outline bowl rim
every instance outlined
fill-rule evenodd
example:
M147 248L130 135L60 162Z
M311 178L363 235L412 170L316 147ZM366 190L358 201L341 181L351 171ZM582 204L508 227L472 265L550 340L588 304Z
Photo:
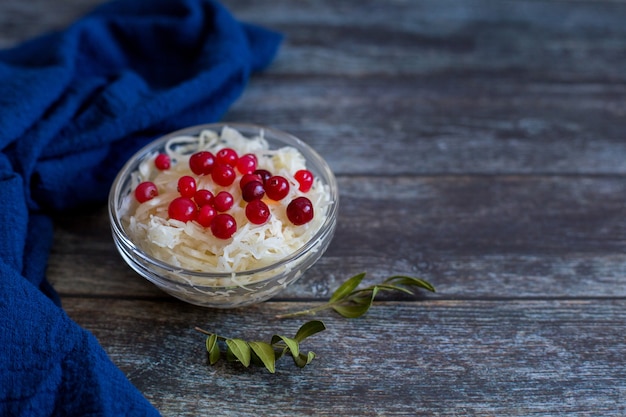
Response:
M244 277L267 272L298 260L306 255L317 252L309 252L319 241L333 236L337 221L339 205L339 197L337 181L335 176L328 164L312 147L294 135L276 128L258 124L235 122L217 122L190 126L156 137L133 154L118 172L111 186L108 201L108 212L111 226L115 239L119 241L136 256L156 267L166 270L171 273L184 274L187 278L210 279L223 279L229 277ZM207 272L192 270L172 265L148 254L129 237L121 223L118 213L118 204L124 179L134 171L130 169L138 159L148 154L156 148L163 146L172 137L187 135L195 136L203 130L213 130L218 131L225 127L229 127L237 130L247 137L243 130L247 132L253 131L270 133L285 145L294 147L305 154L306 163L314 163L316 170L321 172L324 182L328 186L331 197L331 202L325 220L317 231L302 247L276 262L259 268L240 271L222 272ZM264 282L275 278L271 276L257 282Z

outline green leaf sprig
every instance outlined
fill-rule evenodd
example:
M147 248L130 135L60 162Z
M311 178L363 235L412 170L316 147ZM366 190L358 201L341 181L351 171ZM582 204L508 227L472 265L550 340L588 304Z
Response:
M315 353L310 351L306 354L300 351L300 342L309 337L326 329L322 321L312 320L302 325L293 338L280 335L274 335L269 343L260 341L247 341L237 338L227 338L196 327L197 331L207 335L206 344L208 363L214 366L224 355L229 362L238 362L247 367L254 365L263 365L270 373L275 373L275 365L277 360L290 353L297 367L303 368L315 359ZM386 279L381 283L360 289L357 288L365 277L366 273L360 273L350 278L337 288L330 297L329 301L314 308L275 316L279 318L283 318L315 314L326 309L332 309L342 316L348 318L356 318L365 314L371 307L379 291L394 291L414 295L413 288L420 288L435 292L434 286L423 279L401 275L395 275Z
M302 325L293 338L274 334L269 343L261 341L248 341L238 338L227 338L196 327L197 331L207 335L206 344L208 363L214 365L224 355L229 362L238 362L247 367L254 365L263 365L271 373L275 373L275 362L284 355L291 354L296 366L302 368L312 362L315 357L315 353L310 351L306 353L300 352L300 343L307 338L326 329L324 322L313 320Z
M307 315L312 315L327 309L332 309L343 317L350 318L356 318L362 316L369 310L373 303L375 298L380 291L396 291L414 295L412 287L422 288L432 292L436 292L434 286L428 282L422 279L403 275L395 275L386 279L381 283L360 289L357 288L367 273L363 272L352 277L346 281L335 290L331 296L328 302L310 309L275 316L278 318L284 318Z

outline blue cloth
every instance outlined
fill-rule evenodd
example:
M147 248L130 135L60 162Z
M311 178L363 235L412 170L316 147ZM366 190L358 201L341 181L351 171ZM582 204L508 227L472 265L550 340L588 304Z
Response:
M0 280L0 416L150 416L159 414L109 359L94 336L74 323L61 308L59 298L44 276L52 238L51 213L104 203L114 175L131 153L158 135L189 125L217 121L244 88L252 72L264 69L273 60L281 39L277 33L235 20L220 4L209 0L122 0L104 4L66 28L0 52Z

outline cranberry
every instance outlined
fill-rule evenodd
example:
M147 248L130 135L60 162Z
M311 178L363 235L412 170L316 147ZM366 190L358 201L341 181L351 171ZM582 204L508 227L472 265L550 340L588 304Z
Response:
M216 215L213 219L210 226L212 232L214 236L220 239L229 239L236 232L237 228L236 220L229 214L222 213Z
M251 223L256 224L263 224L269 219L270 215L270 210L266 203L261 200L254 200L247 204L245 209L245 213L247 218Z
M309 199L305 197L297 197L292 201L288 204L286 211L288 219L295 225L302 225L307 223L313 219L314 215L313 205Z
M236 175L234 168L231 166L226 164L216 163L213 168L211 172L211 177L215 183L221 186L229 186L235 181Z
M204 189L199 189L201 190L197 190L194 196L194 199L196 203L199 207L203 207L203 206L212 204L212 203L214 196L212 192L208 190Z
M241 174L251 174L256 169L257 165L257 157L253 154L246 154L241 156L237 162L237 168Z
M233 206L234 202L234 198L229 192L225 191L221 191L214 197L212 202L213 206L217 211L222 212L229 210Z
M286 197L289 192L290 187L288 181L284 177L280 176L273 176L265 182L265 191L268 197L273 200L277 201L281 200Z
M210 227L213 220L217 214L217 212L215 208L209 205L204 205L199 209L196 220L198 223L204 227Z
M259 175L261 178L263 183L265 184L265 183L272 175L269 171L262 169L258 169L253 172L253 173Z
M298 170L294 175L294 177L299 184L299 190L305 193L310 190L313 183L313 174L308 170L304 169L302 170Z
M216 162L223 164L229 165L234 168L237 164L238 159L238 155L234 149L228 148L223 148L216 153Z
M139 184L136 188L134 193L136 198L139 203L142 203L152 199L153 198L158 195L158 190L156 186L153 182L146 181Z
M244 201L249 202L255 200L259 200L263 198L265 191L262 183L258 181L251 181L244 186L242 190L242 197Z
M248 174L243 174L240 180L240 187L243 191L243 189L247 183L254 181L260 182L262 185L263 183L262 177L257 174L253 174L252 173Z
M179 178L177 185L179 193L184 197L193 198L196 192L196 182L194 178L190 176L183 176Z
M187 197L178 197L172 200L168 207L168 213L170 218L185 222L193 220L196 218L197 211L197 207L193 200Z
M162 154L157 155L154 162L155 163L155 167L160 170L166 170L170 168L171 164L171 162L170 157L166 154L160 153Z
M211 152L205 151L201 151L191 155L189 161L189 165L192 172L197 175L206 175L210 174L215 163L215 156Z

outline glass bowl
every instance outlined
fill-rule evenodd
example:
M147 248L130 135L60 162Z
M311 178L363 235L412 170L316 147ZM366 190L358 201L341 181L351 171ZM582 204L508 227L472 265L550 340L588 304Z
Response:
M338 207L338 192L336 180L328 165L319 154L301 140L287 133L271 128L256 125L232 123L216 123L190 127L166 135L150 143L131 157L118 174L111 187L108 206L113 239L120 254L132 269L167 293L188 303L211 308L233 308L261 302L274 296L301 277L324 253L332 240L336 227ZM326 186L330 199L322 225L303 246L276 262L259 268L237 272L206 272L182 268L156 258L142 249L141 242L133 242L123 219L125 206L133 192L133 179L141 163L164 151L166 144L172 137L195 136L206 130L219 132L226 126L234 129L247 138L262 134L272 150L287 146L295 148L304 156L307 169ZM183 152L190 154L196 150L186 147Z

